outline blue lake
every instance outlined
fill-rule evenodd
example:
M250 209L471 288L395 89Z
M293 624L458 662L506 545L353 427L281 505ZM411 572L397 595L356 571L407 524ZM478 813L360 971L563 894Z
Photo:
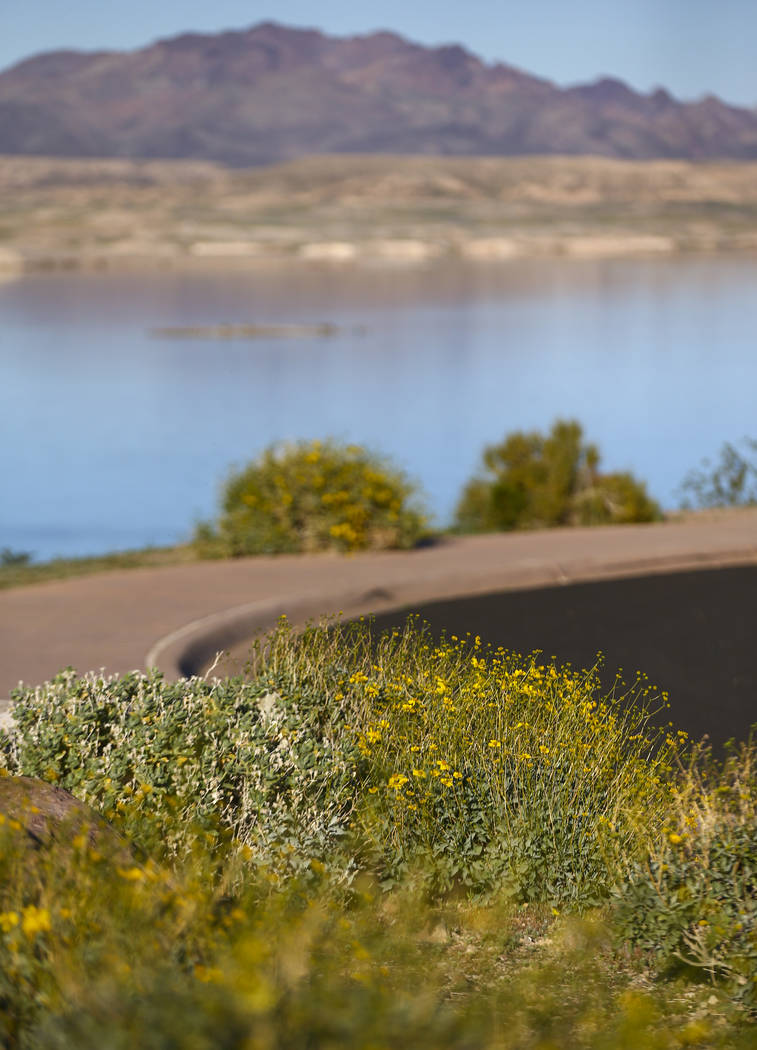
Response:
M757 259L681 258L655 261L515 261L501 265L389 269L267 265L243 271L40 274L0 284L1 547L32 551L37 559L171 543L189 537L194 521L214 515L220 485L232 464L242 465L273 440L334 436L384 451L421 483L437 524L448 522L461 487L477 466L482 448L515 428L547 428L556 417L577 418L600 448L605 469L633 469L663 506L675 507L680 480L706 456L715 456L723 442L757 435ZM223 323L334 323L340 331L332 337L211 341L156 339L149 330L161 326Z

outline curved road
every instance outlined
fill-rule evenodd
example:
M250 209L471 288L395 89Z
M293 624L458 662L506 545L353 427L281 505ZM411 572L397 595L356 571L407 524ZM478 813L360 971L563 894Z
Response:
M172 676L204 669L217 650L230 649L235 657L244 653L246 641L258 630L269 628L283 612L295 622L341 611L347 616L424 606L457 598L556 587L561 590L569 583L620 579L727 566L757 566L757 509L693 515L682 521L645 525L551 530L448 539L436 545L410 552L381 552L342 557L332 555L264 557L105 573L66 581L42 583L0 592L0 705L19 681L36 685L70 664L80 671L122 672L154 665ZM531 602L555 606L550 590L542 590ZM607 645L598 636L584 639L591 654ZM536 633L525 648L554 649ZM495 637L495 641L518 648L508 637ZM490 604L487 622L497 613ZM680 602L704 600L682 596Z
M647 676L644 682L658 697L663 689L669 694L669 706L661 709L659 699L652 705L654 722L664 725L671 721L697 740L706 735L718 750L729 739L744 740L757 719L757 658L755 600L757 596L757 564L747 566L701 569L522 591L511 591L428 603L413 608L435 636L470 633L496 645L527 654L537 647L541 652L540 661L551 658L581 668L593 666L601 650L600 680L605 691L613 688L618 669L626 682L632 683L638 670ZM375 631L400 626L410 610L398 610L376 616Z

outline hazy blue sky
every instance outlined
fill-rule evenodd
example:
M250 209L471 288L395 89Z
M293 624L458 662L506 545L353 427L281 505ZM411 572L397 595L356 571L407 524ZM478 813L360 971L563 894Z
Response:
M426 44L461 42L486 59L499 59L565 84L589 80L601 74L615 74L643 91L662 84L681 98L694 98L711 91L732 102L757 105L757 62L754 55L757 36L757 0L475 0L387 0L363 7L350 0L320 0L318 4L301 0L219 0L0 0L0 69L39 51L62 47L133 49L153 40L191 29L205 32L246 27L268 18L287 24L318 27L334 34L349 34L387 27Z

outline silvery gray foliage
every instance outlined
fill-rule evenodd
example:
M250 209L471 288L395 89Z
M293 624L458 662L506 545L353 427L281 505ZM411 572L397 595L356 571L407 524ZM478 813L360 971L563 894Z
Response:
M187 835L200 832L230 838L262 860L276 853L290 857L294 866L328 853L348 831L362 759L348 730L343 704L335 703L324 709L323 698L293 681L272 681L270 675L253 681L194 678L174 683L166 682L158 672L107 677L94 674L79 676L70 669L40 687L17 689L13 695L14 727L0 736L0 748L8 770L53 780L114 819L127 819L130 808L151 809L165 849L173 853L185 846Z

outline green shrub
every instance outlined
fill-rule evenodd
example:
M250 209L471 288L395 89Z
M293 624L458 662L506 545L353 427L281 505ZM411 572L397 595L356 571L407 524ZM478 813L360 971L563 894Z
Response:
M228 478L223 491L221 516L216 526L200 525L194 541L203 553L219 556L234 556L260 553L309 552L331 549L341 551L413 547L423 536L426 522L415 501L415 489L405 476L384 460L356 445L343 446L331 441L314 441L268 447L256 461Z
M748 460L747 455L757 453L757 441L745 438L742 443L746 454L742 455L737 448L727 442L721 448L719 461L713 466L708 459L703 460L700 468L690 471L681 485L682 505L684 509L693 507L707 508L757 505L757 459Z
M264 673L253 681L195 679L168 683L157 673L104 678L94 675L78 677L70 669L36 690L20 690L13 693L16 730L6 748L7 768L59 784L95 807L141 847L157 855L181 853L199 839L217 849L231 840L262 857L282 845L292 856L292 862L307 865L311 856L324 856L346 829L361 758L351 734L345 730L347 704L331 703L305 682L286 680L288 688L280 691L277 677Z
M660 517L659 507L647 496L645 485L628 473L602 474L598 470L600 457L596 445L584 443L581 425L573 421L556 421L547 437L537 432L515 432L506 437L502 444L487 447L483 453L484 475L471 480L464 489L456 511L456 527L465 533L569 525L585 525L652 521Z

